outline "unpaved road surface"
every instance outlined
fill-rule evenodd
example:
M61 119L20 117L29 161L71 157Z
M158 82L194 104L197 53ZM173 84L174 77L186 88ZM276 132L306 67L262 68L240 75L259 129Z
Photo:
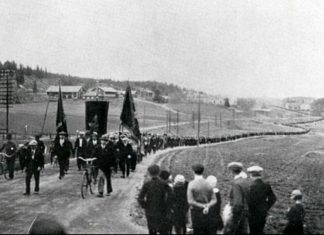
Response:
M16 174L15 179L11 181L5 181L0 175L0 233L25 233L34 219L38 214L43 213L54 215L67 229L69 233L102 233L118 234L123 233L138 234L147 233L146 229L131 222L130 212L131 204L135 201L136 194L143 181L143 177L148 167L154 159L153 155L144 158L142 163L138 164L136 172L132 173L129 178L124 179L120 178L120 173L112 177L113 191L112 196L101 198L97 198L94 194L83 200L80 195L81 172L77 171L75 160L71 160L70 173L62 180L58 179L58 169L51 166L47 166L41 175L40 184L40 195L33 194L29 197L22 196L25 190L25 181L24 174L20 172ZM31 189L34 189L34 182L32 181Z

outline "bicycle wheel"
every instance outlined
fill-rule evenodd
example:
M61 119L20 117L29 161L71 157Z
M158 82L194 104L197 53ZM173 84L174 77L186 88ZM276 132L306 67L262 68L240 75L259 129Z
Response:
M3 165L4 164L0 163L0 176L4 176L4 172Z
M88 174L87 172L84 172L82 177L81 190L81 195L84 200L88 195L88 186L90 186L90 190L91 192L91 187L89 183Z
M7 166L7 164L3 163L2 166L3 164L2 168L3 166L3 174L5 179L8 180L9 180L9 172Z

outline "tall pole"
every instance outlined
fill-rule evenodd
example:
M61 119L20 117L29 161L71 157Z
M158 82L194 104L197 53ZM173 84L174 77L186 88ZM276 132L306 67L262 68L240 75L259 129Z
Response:
M166 111L166 133L168 133L169 129L168 125L169 123L169 113L170 112Z
M197 139L197 145L199 145L200 133L200 119L201 117L200 114L201 116L200 111L200 93L199 91L198 102L198 124Z
M215 111L215 126L217 126L217 113Z
M222 113L220 113L220 127L222 127Z
M177 136L179 136L179 112L177 109Z
M145 111L145 106L144 104L144 108L143 121L143 129L145 126L145 119L146 111L145 113L146 109Z
M6 75L6 134L10 133L9 132L9 72L7 72Z
M208 123L208 127L207 138L211 137L210 136L210 125L209 120L208 118L208 122L207 125Z
M171 132L172 122L172 115L171 117L172 113L171 115L171 110L169 110L169 134Z
M194 130L195 126L195 114L196 113L192 112L192 127Z

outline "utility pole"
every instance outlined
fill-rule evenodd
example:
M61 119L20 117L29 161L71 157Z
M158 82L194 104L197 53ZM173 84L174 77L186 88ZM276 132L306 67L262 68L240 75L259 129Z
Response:
M192 127L194 130L195 126L195 114L193 110L192 115Z
M143 121L143 129L145 126L145 117L146 111L145 113L146 109L145 111L145 106L144 104L144 108Z
M220 127L222 127L222 113L220 113Z
M200 108L200 93L199 91L198 102L198 124L197 139L197 145L199 145L200 135L200 121L201 117Z
M208 124L207 122L208 127L207 138L211 137L210 136L210 127L209 118L208 120Z
M169 113L170 112L166 111L166 133L168 133L169 129L169 125L168 127L169 123Z
M171 117L172 114L170 109L169 111L169 134L171 132L172 122L172 115Z
M14 75L14 71L12 70L0 70L0 106L5 107L6 109L6 134L10 133L9 132L9 108L11 108L10 106L13 102L12 94L13 90L13 85L11 77Z
M217 127L217 113L215 111L215 127Z
M179 136L179 112L177 109L177 136Z

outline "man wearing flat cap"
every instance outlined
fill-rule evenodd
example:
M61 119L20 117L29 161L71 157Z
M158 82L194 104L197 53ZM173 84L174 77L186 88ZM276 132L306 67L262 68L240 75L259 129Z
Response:
M79 137L76 139L74 147L74 150L76 154L77 160L77 166L79 171L81 171L81 167L84 167L85 165L84 161L83 161L78 157L86 158L86 148L87 146L85 136L84 138L85 132L81 131L79 133Z
M252 234L263 234L264 227L266 222L266 218L269 210L273 206L276 201L276 197L274 194L270 185L262 180L262 175L263 169L259 166L253 166L246 169L250 175L251 180L250 191L249 216L249 220L250 232Z
M249 232L248 216L249 212L249 207L250 189L250 185L244 174L242 178L243 164L239 162L232 162L228 164L228 168L231 172L234 177L234 181L232 185L232 188L230 192L229 204L232 209L232 217L229 223L225 225L224 232L226 234L248 234Z
M95 147L95 150L93 156L94 157L98 159L95 161L95 165L100 170L99 173L98 193L99 191L98 197L103 197L104 188L105 182L106 181L107 190L107 194L105 195L109 196L112 192L113 191L111 181L111 169L113 168L114 164L114 150L113 145L108 143L108 137L107 135L103 135L100 139L100 144Z
M30 194L30 182L33 175L34 175L35 183L35 194L39 194L40 171L44 168L44 155L41 148L37 145L37 141L36 140L32 140L28 145L28 147L25 161L26 173L26 190L24 194L25 196L29 196Z
M125 136L123 136L122 139L122 145L119 145L120 149L120 152L119 165L122 172L122 178L125 178L125 173L127 177L129 177L131 166L131 160L133 156L134 152L132 147L130 143L129 144L129 139Z
M0 148L0 152L4 150L5 150L5 154L7 155L6 159L6 163L8 168L9 174L9 179L13 179L14 178L14 174L15 162L17 147L16 149L16 145L13 141L12 143L12 136L9 132L7 135L7 142L3 144L4 145Z
M60 132L58 141L56 141L53 150L53 156L57 156L58 161L60 170L59 177L59 179L62 179L65 175L66 170L70 155L71 155L72 151L72 145L67 139L67 133L65 132Z

